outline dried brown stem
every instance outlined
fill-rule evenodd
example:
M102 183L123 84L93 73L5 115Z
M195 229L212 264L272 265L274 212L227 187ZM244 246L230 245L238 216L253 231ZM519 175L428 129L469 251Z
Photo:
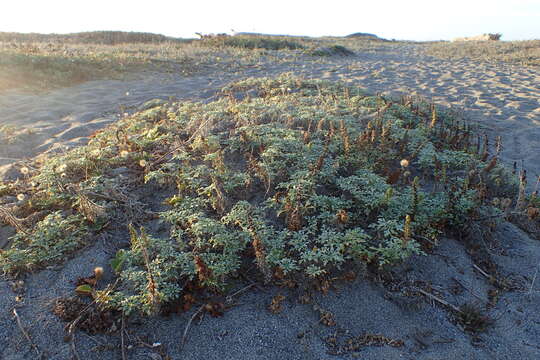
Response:
M450 308L456 312L461 314L461 310L457 307L438 297L430 293L425 291L422 289L416 289L416 290L441 304Z
M1 220L7 224L12 226L19 232L21 232L28 235L29 233L23 223L23 220L19 219L13 215L13 214L9 208L0 205L0 220Z
M40 358L42 357L42 354L37 346L32 340L30 336L27 331L26 331L18 314L15 308L13 308L12 312L15 317L18 326L24 336L30 344L31 346L37 354L39 359Z
M185 344L187 337L188 332L194 319L201 313L205 306L205 304L203 304L192 316L186 325L183 334L181 341L180 347L180 351L182 350Z

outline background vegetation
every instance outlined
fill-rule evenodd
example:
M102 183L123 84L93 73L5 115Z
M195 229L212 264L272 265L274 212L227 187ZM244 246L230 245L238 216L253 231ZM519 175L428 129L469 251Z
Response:
M425 45L425 52L429 55L447 59L455 59L466 58L476 60L495 62L504 62L529 66L540 66L540 40L530 40L526 41L483 41L461 42L436 42Z
M100 31L96 32L56 35L7 33L0 33L0 92L16 88L34 91L41 91L75 84L90 80L124 78L144 71L171 72L181 74L191 74L212 66L223 67L229 70L269 59L274 62L286 62L295 57L306 55L304 61L318 61L312 55L314 49L324 46L340 46L342 51L346 48L354 51L372 49L382 46L382 41L370 39L318 38L316 39L252 35L228 36L206 36L201 39L178 39L155 34Z

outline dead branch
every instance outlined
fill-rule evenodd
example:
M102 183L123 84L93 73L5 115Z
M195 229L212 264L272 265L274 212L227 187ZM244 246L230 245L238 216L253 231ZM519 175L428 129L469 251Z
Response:
M86 309L69 325L67 339L69 340L71 349L74 357L78 360L80 360L80 358L76 349L75 336L75 330L76 326L81 319Z

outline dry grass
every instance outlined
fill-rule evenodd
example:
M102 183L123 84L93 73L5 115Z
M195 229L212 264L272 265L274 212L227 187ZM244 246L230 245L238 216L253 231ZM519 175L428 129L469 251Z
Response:
M169 42L159 43L140 43L113 45L40 42L0 42L0 92L10 89L17 88L32 90L46 90L52 88L71 85L90 80L109 78L122 78L129 74L143 70L158 71L174 71L184 73L190 73L197 70L200 65L208 60L211 51L201 49L193 45Z
M22 43L44 42L53 43L92 44L113 45L129 43L152 43L175 42L188 42L192 39L180 39L168 37L164 35L159 34L136 32L108 31L95 31L93 32L86 32L67 34L46 34L32 33L28 34L22 33L4 32L0 33L0 42L13 42Z
M540 40L529 40L525 41L498 41L466 42L438 42L425 45L425 52L429 55L447 59L456 59L467 58L491 62L502 62L511 63L529 66L540 66Z
M199 40L170 38L162 35L143 33L109 32L108 31L59 35L0 33L0 92L12 89L21 89L36 92L72 85L90 80L109 79L120 79L142 71L173 72L183 74L191 74L209 66L224 67L228 69L256 64L262 61L277 62L285 62L293 60L320 46L340 45L355 51L371 51L389 44L378 41L362 39L328 38L310 38L259 36L229 36L221 38ZM307 55L306 61L319 61Z
M142 71L171 72L183 74L191 74L200 70L206 65L212 64L228 66L253 62L259 56L259 52L242 49L220 48L203 46L197 41L167 38L161 35L138 33L96 32L64 35L20 34L0 33L0 92L16 88L37 92L54 88L72 85L90 80L109 79L119 79Z

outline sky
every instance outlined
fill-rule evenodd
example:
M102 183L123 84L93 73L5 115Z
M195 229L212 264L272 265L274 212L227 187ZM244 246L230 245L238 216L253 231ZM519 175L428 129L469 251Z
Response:
M486 33L503 33L502 40L517 40L540 39L540 0L379 0L327 1L305 0L223 0L215 1L193 0L128 0L0 0L0 31L11 32L64 33L101 30L136 31L158 33L176 37L196 37L195 32L208 33L255 32L261 33L318 36L343 36L357 32L373 33L383 38L402 40L449 40L455 37L471 36Z

